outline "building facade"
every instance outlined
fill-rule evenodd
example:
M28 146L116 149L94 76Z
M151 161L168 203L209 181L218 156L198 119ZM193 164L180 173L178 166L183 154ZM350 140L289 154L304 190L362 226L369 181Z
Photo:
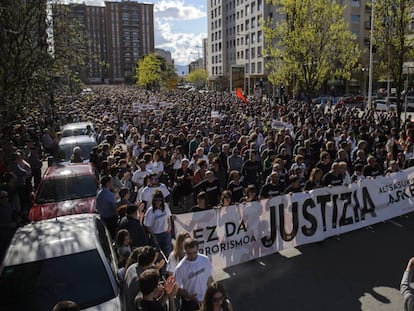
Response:
M273 5L267 4L265 0L208 0L208 31L206 61L209 83L209 87L213 89L220 89L233 91L237 88L242 88L246 94L253 94L257 85L261 85L270 88L267 81L266 62L266 56L263 52L265 48L264 34L261 28L261 21L271 19L275 23L283 18ZM337 0L340 4L345 6L344 15L345 20L349 25L352 32L356 35L361 51L361 64L367 68L369 61L369 42L371 7L371 0ZM361 70L350 83L349 87L362 88L365 72ZM331 81L331 84L340 84L345 83L340 81Z
M155 53L155 54L165 59L166 63L172 66L174 66L174 59L173 61L171 52L163 49L157 48L156 47L154 51Z
M64 5L68 10L69 21L75 19L85 26L89 39L87 47L92 56L88 61L85 72L86 72L85 82L90 83L119 83L124 81L125 77L132 77L135 73L135 67L138 59L147 54L154 52L154 23L153 4L147 4L130 1L114 2L116 1L106 1L104 7L81 4L70 4Z

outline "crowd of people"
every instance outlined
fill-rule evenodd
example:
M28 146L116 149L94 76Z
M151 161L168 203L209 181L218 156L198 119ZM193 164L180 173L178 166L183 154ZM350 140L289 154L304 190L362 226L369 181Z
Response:
M64 124L80 121L91 121L94 125L89 134L95 135L98 145L92 151L88 159L82 159L78 149L73 150L72 162L88 160L95 170L101 186L97 194L97 210L113 238L119 258L119 267L127 310L161 310L159 305L154 306L154 298L163 297L156 302L169 302L170 310L198 310L231 310L231 305L222 287L211 280L211 265L208 258L198 253L197 241L190 238L187 233L176 233L173 240L171 218L174 214L194 212L211 208L221 208L244 201L253 201L287 193L306 191L322 187L353 183L363 179L386 175L414 165L414 127L409 119L398 127L396 112L378 113L372 109L362 110L345 106L323 106L297 100L286 101L271 99L251 100L247 105L230 94L217 92L153 91L123 87L97 87L90 93L74 98L57 98L53 106L22 111L22 118L14 124L3 128L0 139L0 227L10 236L15 226L25 221L30 204L30 194L39 185L43 161L48 157L57 157L61 129ZM169 277L159 286L160 275ZM175 298L178 292L181 300Z

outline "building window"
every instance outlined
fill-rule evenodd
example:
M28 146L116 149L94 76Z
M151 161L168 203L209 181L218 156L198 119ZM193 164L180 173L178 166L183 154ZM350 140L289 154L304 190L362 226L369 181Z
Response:
M257 42L262 42L262 31L258 31L257 34Z
M354 7L360 7L360 1L358 0L351 0L351 6Z
M254 16L251 20L251 27L252 29L256 27L256 19Z
M255 70L256 68L255 63L251 63L251 73L253 74L257 71Z
M360 15L353 15L352 13L351 18L351 23L356 24L360 23Z
M258 0L257 3L257 9L259 12L262 8L262 0Z
M258 62L257 65L257 73L260 73L258 74L262 73L262 62Z

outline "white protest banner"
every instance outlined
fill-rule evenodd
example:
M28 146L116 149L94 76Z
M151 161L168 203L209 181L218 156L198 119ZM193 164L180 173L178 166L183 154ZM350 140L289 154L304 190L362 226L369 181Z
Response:
M211 113L211 118L220 118L220 113L218 111L212 110Z
M374 179L366 179L354 184L335 187L327 187L306 192L278 196L271 199L258 202L244 203L219 209L215 209L199 212L176 215L174 222L176 232L187 231L200 242L199 251L211 257L214 269L220 269L241 263L286 249L322 240L328 237L359 229L409 212L414 211L414 167L385 177L378 177Z
M138 102L134 102L132 105L133 107L133 111L136 112L140 112L142 109L142 104Z
M272 129L282 130L283 129L289 129L291 132L293 129L293 125L279 120L272 120L272 121L271 125Z

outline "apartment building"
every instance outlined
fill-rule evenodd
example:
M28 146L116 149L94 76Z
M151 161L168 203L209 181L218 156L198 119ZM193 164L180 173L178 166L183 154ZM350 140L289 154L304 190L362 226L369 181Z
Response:
M90 83L122 83L125 77L134 75L137 60L147 54L154 52L154 23L153 4L146 4L133 1L123 1L119 2L111 1L106 1L104 6L93 6L84 4L69 4L63 5L68 11L69 21L76 20L85 26L90 42L87 43L87 47L93 56L89 59L85 69L86 73L85 82Z
M209 87L214 89L233 90L240 87L248 94L253 94L256 86L261 85L267 88L271 87L267 81L266 62L266 56L263 52L266 44L261 26L262 20L272 19L274 23L283 18L273 5L267 4L265 0L208 0L208 38L206 60L209 79ZM361 62L364 66L368 67L369 51L369 24L371 11L370 0L337 0L340 4L345 6L344 15L346 21L349 25L351 31L356 35L362 53ZM349 86L362 87L363 71L352 82ZM343 84L343 81L330 81L331 84Z

